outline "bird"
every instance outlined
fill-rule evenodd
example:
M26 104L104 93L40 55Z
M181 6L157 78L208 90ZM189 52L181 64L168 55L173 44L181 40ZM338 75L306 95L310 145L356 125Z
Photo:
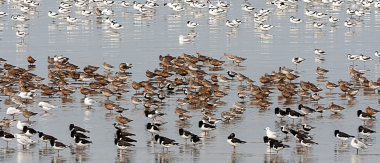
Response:
M74 140L77 138L86 139L91 138L83 134L78 132L75 130L74 130L70 132L72 133L70 135L73 139Z
M118 129L122 130L127 128L128 127L121 123L114 122L113 125L116 129Z
M85 105L87 105L89 109L90 108L92 108L90 107L99 101L97 101L95 100L88 97L87 96L84 100Z
M335 23L339 22L340 19L332 17L331 15L329 18L329 22L333 24L337 24Z
M66 20L70 23L74 23L78 21L79 19L72 17L68 16L67 18L66 16Z
M311 113L317 112L315 110L309 107L305 106L304 106L301 104L299 104L298 108L302 114L304 114L306 118L306 115L313 114Z
M297 24L302 22L302 20L293 16L290 17L290 22L294 24Z
M276 151L277 151L277 155L278 155L278 151L279 151L285 148L290 148L290 146L288 145L286 145L276 141L271 141L269 142L270 146L269 144L270 149L272 149Z
M30 128L26 126L24 126L23 129L23 134L28 137L33 137L36 133L37 135L37 131L32 128Z
M230 145L234 147L234 153L236 148L236 147L242 144L248 143L245 141L243 141L237 138L235 138L235 134L233 133L232 133L228 136L227 141Z
M152 136L153 138L153 135L158 134L160 130L159 129L157 126L150 124L152 123L147 123L147 124L146 128L148 132L152 134Z
M371 134L376 133L376 131L369 129L363 126L359 126L358 130L360 134L361 134L367 137Z
M194 36L185 36L181 35L178 37L180 42L189 42L193 40Z
M355 61L360 58L358 57L360 56L356 55L348 54L347 57L347 59L353 62L353 66L354 65L354 61Z
M317 144L317 145L319 144L310 140L307 140L302 137L301 138L300 142L302 146L305 146L306 150L307 153L309 147L311 147L315 144Z
M259 24L260 29L263 31L267 31L271 30L274 26L270 25L265 25L261 23L262 24Z
M280 127L282 132L285 134L286 134L286 137L287 137L287 134L290 132L288 128L284 126L282 126Z
M275 110L275 114L277 117L282 119L282 118L286 116L286 111L283 110L278 107L276 107Z
M263 130L266 130L266 133L267 137L274 139L278 138L277 137L277 133L276 132L272 132L269 127L267 127Z
M292 59L292 63L296 65L296 69L297 69L297 65L304 61L305 61L305 59L300 57L296 57Z
M352 138L351 142L351 146L356 149L357 149L357 155L358 153L358 149L363 149L367 148L367 145L360 141L355 138Z
M14 139L16 137L14 135L1 130L0 131L0 138L1 138L5 141L7 142L7 149L8 147L8 142Z
M248 12L252 12L255 8L247 5L244 5L243 8L244 11Z
M185 139L186 145L187 143L187 139L191 138L194 134L190 132L185 130L182 128L180 128L179 131L179 135L183 138Z
M371 119L375 119L375 117L369 114L362 111L363 110L358 110L357 112L357 116L360 117L358 118L364 121L364 126L365 124L365 122Z
M28 33L17 30L16 35L17 37L21 38L21 39L23 43L24 39L28 34Z
M69 147L69 146L62 143L54 140L50 140L50 143L53 148L57 150L58 150L58 155L59 157L59 152L60 150L64 150L64 149Z
M191 21L188 21L187 23L187 27L193 29L197 27L198 25L199 27L199 24Z
M293 123L294 123L294 119L296 119L302 116L304 116L304 115L300 113L290 109L291 108L286 108L286 114L289 118L293 119Z
M132 146L136 146L132 144L127 142L128 141L126 141L115 139L114 142L117 147L121 150L121 156L123 151L124 150Z
M366 56L362 54L359 56L359 59L364 62L364 66L365 66L365 62L370 61L372 61L372 58L368 56Z
M356 24L356 23L348 21L345 21L344 24L345 28L346 26L350 31L350 28L354 27Z
M24 126L30 127L29 126L31 125L29 123L25 123L20 121L18 121L17 125L17 129L20 129L18 130L23 131Z
M46 147L47 147L47 143L50 143L51 140L55 140L54 141L58 139L54 137L43 133L44 132L38 132L39 139L44 142L46 143Z
M199 121L198 126L203 132L205 132L206 137L209 130L210 131L217 129L217 127L203 122L204 121Z
M13 107L13 106L8 108L6 114L12 116L14 120L14 116L16 116L22 113L19 109L22 104L17 107Z
M344 141L350 138L350 137L354 137L354 136L346 134L346 133L338 131L340 130L335 130L334 133L335 137L340 140L342 141L342 145L343 144L343 140Z
M78 126L73 125L75 124L70 124L69 127L70 131L74 131L75 129L76 132L84 134L85 133L90 133L90 131L88 130L86 130Z
M380 111L375 109L374 109L368 106L366 108L366 112L371 115L373 115L377 113L378 112Z
M83 152L84 147L92 143L92 141L89 141L85 139L81 139L77 137L75 140L75 144L78 146L82 147L82 154Z
M44 110L46 114L48 110L49 111L54 108L58 108L58 106L52 105L46 102L40 101L42 102L39 102L38 106L43 110Z
M311 130L316 128L317 127L313 127L307 124L302 124L303 129L306 131L311 131Z
M199 144L200 140L200 138L196 135L192 135L190 139L191 142L194 146L195 148L195 145Z
M25 118L28 118L28 122L30 117L31 118L38 114L39 113L33 113L35 112L27 111L25 108L22 113Z
M24 146L28 146L37 142L33 140L26 136L22 134L15 134L15 138L16 137L19 144L23 145L23 150L24 148Z

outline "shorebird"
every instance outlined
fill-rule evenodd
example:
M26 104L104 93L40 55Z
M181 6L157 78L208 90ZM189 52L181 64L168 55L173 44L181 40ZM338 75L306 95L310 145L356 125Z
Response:
M1 130L0 131L0 138L1 138L5 141L7 142L7 149L8 147L8 142L14 139L16 137L12 134L8 133Z
M51 139L52 140L54 141L58 139L54 137L43 133L44 132L38 132L39 139L44 142L46 143L46 147L47 147L47 143L50 143Z
M266 133L267 137L274 139L278 138L277 137L277 133L276 132L272 132L269 127L267 127L263 130L266 130Z
M357 149L357 155L358 153L358 149L363 149L367 148L367 145L360 141L355 138L352 138L351 145L353 148Z
M297 69L297 65L304 61L305 61L305 59L300 57L296 57L292 59L292 63L296 65L296 69Z
M364 121L364 126L365 124L365 122L371 119L375 119L375 117L369 114L362 111L363 110L358 110L357 112L357 116L360 117L358 118Z
M59 152L60 150L64 150L64 149L69 147L69 146L57 141L51 140L50 139L50 143L52 147L58 151L58 155L59 157Z
M19 144L23 145L23 150L24 148L24 146L28 146L37 142L33 140L28 137L23 135L24 134L15 134L14 136L16 137Z
M358 130L360 134L365 135L363 136L368 137L370 134L375 133L376 133L376 131L369 129L363 126L359 126Z
M237 138L235 138L235 134L233 133L232 133L228 136L227 141L230 145L234 147L234 153L236 148L236 147L242 144L248 143L245 141L243 141Z

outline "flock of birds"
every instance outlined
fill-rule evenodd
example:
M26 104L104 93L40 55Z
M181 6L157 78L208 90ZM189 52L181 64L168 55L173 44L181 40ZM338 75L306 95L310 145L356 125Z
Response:
M63 21L67 21L70 25L77 22L81 19L71 15L74 5L81 14L86 19L93 16L100 17L107 17L101 22L104 24L108 24L110 29L117 30L124 28L125 27L110 17L117 15L113 9L112 11L112 5L120 5L125 8L134 7L132 8L141 14L146 15L154 14L157 11L154 9L160 6L153 0L148 0L144 3L139 3L135 1L131 2L122 1L118 3L118 2L110 0L78 0L73 3L69 0L63 0L56 11L52 10L47 13L48 16L54 20L59 19ZM184 3L178 2L168 3L164 3L163 6L167 6L175 12L178 13L184 11L189 7L194 10L208 8L209 17L217 17L221 15L226 15L231 4L229 3L218 0L215 5L209 0L204 2L193 0L184 0ZM358 7L362 7L362 10L346 8L346 14L350 16L343 24L349 29L356 26L357 22L362 22L361 17L371 13L372 12L367 12L373 5L375 9L380 9L380 2L376 2L372 0L362 0L354 2L357 4L349 4ZM251 6L250 2L246 2L242 4L242 11L249 13L256 11L253 15L255 25L262 31L270 31L274 26L269 24L269 15L273 12L269 9L257 9ZM332 23L332 27L336 27L340 20L340 19L326 13L318 11L313 11L310 9L306 9L304 14L312 20L312 26L320 30L328 24L323 19L328 16L328 22ZM32 0L12 0L9 2L16 4L21 13L18 15L12 15L11 20L18 22L24 22L30 20L25 15L36 10L40 5L39 3ZM345 1L337 0L325 0L319 1L307 0L303 0L308 6L321 5L325 5L331 7L335 11L341 11L341 8ZM289 8L293 8L295 4L299 2L298 0L274 0L269 3L275 6L275 10L283 11ZM243 21L236 19L231 20L225 20L225 25L231 29L238 28ZM197 35L197 33L191 32L187 35L179 35L179 42L191 42ZM303 20L294 16L290 16L289 21L294 24L298 24L303 22ZM187 27L193 29L200 25L199 23L192 21L187 21ZM23 31L17 30L16 35L24 41L24 38L29 34ZM4 12L0 12L0 18L9 15Z
M310 98L318 103L315 109L301 104L297 105L299 110L275 108L274 115L281 119L281 123L286 122L281 118L288 117L293 119L293 123L281 126L281 132L287 135L291 133L294 137L306 150L316 144L309 132L316 128L306 124L301 124L302 128L298 128L298 124L294 124L294 120L302 117L306 118L315 112L323 113L328 110L339 115L345 108L331 102L328 107L324 107L317 102L323 98L319 94L323 89L309 81L296 83L292 82L300 77L294 70L284 67L280 67L278 72L272 71L270 75L267 73L259 78L262 86L255 85L253 80L242 74L227 70L226 75L206 73L198 63L208 63L215 67L223 66L225 61L203 55L196 51L197 56L189 55L184 53L176 57L169 55L159 57L161 68L153 71L147 70L145 74L149 80L139 82L133 81L130 86L137 92L130 97L131 104L144 106L143 116L153 120L146 125L147 132L151 134L153 139L164 148L168 149L179 144L176 140L159 135L162 127L167 123L156 118L168 115L160 111L165 99L176 90L181 90L186 97L185 99L178 98L175 102L179 105L174 109L174 113L178 115L179 120L186 121L193 116L186 115L191 111L181 108L185 105L193 105L203 109L198 112L204 116L198 123L198 128L203 131L201 135L195 134L184 128L178 128L180 137L187 139L195 146L204 141L209 132L217 129L216 124L223 121L227 123L242 116L246 110L245 98L252 96L258 100L258 105L268 111L271 104L267 99L272 93L271 85L277 85L277 88L286 99L290 99L297 94L301 98ZM12 118L4 117L0 124L2 128L8 128L12 122L16 121L14 117L22 114L28 121L17 120L17 128L23 133L13 134L0 130L0 137L8 143L15 138L20 145L27 146L38 142L31 139L34 135L38 135L41 141L48 143L55 149L59 151L69 147L78 147L82 149L92 143L85 134L89 131L73 124L68 125L74 142L73 145L66 145L53 136L44 133L30 127L34 123L29 120L39 113L27 111L27 107L36 95L37 92L41 92L41 96L53 97L62 92L62 99L75 93L78 88L70 84L69 80L81 81L80 92L85 96L84 104L90 107L99 102L86 95L101 94L107 98L102 104L110 112L114 110L120 114L115 118L119 121L112 124L116 129L114 144L122 151L134 145L135 140L129 137L136 135L125 131L128 123L134 121L121 114L127 110L108 99L113 96L117 98L130 91L121 89L128 84L125 80L132 74L125 71L132 68L132 64L122 62L119 66L120 71L112 75L113 66L104 62L105 75L100 75L96 72L99 67L89 65L83 68L83 72L79 72L80 67L68 62L69 58L62 56L48 57L47 61L55 66L57 70L48 70L48 76L56 87L41 84L45 79L29 72L25 69L8 64L5 59L0 58L3 67L1 71L6 70L1 77L0 87L16 106L10 106L5 113ZM364 125L358 127L358 131L366 138L358 138L338 130L334 130L335 137L343 142L352 137L351 146L356 149L364 149L368 146L364 141L372 134L377 132L366 126L366 121L373 121L378 110L372 108L368 106L365 111L357 110L357 117L364 121ZM221 99L229 94L218 89L222 84L236 81L247 83L250 93L239 90L236 95L244 101L234 102L231 109L221 112L219 119L214 113L219 105L224 105ZM264 143L272 150L279 151L290 146L277 139L280 134L266 127L266 134L263 138ZM326 89L332 90L338 87L344 92L348 100L352 99L360 90L352 87L350 82L339 80L337 84L328 81L324 82ZM357 71L352 68L349 72L353 79L372 90L378 90L380 95L380 78L375 82L364 77L364 73ZM235 137L235 133L231 133L227 139L227 143L234 147L234 153L236 147L247 142ZM51 104L47 101L42 101L37 104L45 113L60 107ZM240 64L247 59L234 55L225 53L222 57L234 63ZM369 57L363 55L359 56L348 54L348 60L361 59L363 62L373 60ZM330 71L317 66L316 73L323 76ZM306 60L300 57L292 58L293 64L297 65ZM30 63L29 67L34 67L35 59L30 56L26 59ZM315 49L315 55L327 55L323 50ZM112 90L105 87L111 85L116 88ZM142 93L137 93L143 88ZM379 57L378 52L374 54Z

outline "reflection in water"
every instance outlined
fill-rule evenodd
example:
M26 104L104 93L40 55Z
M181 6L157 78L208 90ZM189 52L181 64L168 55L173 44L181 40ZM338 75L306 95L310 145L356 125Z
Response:
M155 162L164 163L168 163L173 161L174 160L171 152L166 153L166 150L165 152L157 153L155 155Z
M0 149L2 154L0 156L0 162L9 162L7 161L11 159L14 158L14 153L17 151L13 148L7 147L9 148L2 148Z

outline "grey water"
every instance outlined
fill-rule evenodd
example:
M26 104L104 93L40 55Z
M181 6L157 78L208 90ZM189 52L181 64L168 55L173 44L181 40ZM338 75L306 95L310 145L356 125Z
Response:
M379 62L373 53L379 49L379 10L372 5L369 9L363 9L359 3L347 1L340 7L324 6L320 1L307 5L303 2L289 3L289 8L282 11L277 9L270 1L227 1L231 4L226 13L219 16L211 16L206 9L193 9L182 1L178 1L187 9L177 14L164 4L172 1L156 1L159 5L152 14L141 14L131 7L127 9L123 8L118 0L112 7L116 15L110 17L125 27L119 30L114 30L104 23L105 17L91 16L87 18L81 15L81 10L73 5L71 16L81 20L70 25L62 16L54 21L47 16L48 11L57 12L60 1L36 1L42 4L34 11L24 14L19 10L20 6L10 1L2 1L0 11L10 14L0 19L0 57L9 61L5 62L23 68L28 68L27 56L32 56L37 60L36 65L30 72L46 78L42 83L48 84L47 72L49 68L55 70L46 61L47 56L62 55L70 58L69 62L77 65L82 68L88 65L101 66L104 61L115 66L114 72L118 71L117 66L122 62L133 63L133 68L127 71L132 73L126 89L130 92L118 99L111 96L110 100L129 110L122 115L134 120L128 124L127 131L136 134L137 145L124 151L122 156L113 142L115 130L112 124L117 121L118 113L106 110L101 102L89 109L83 104L84 96L78 91L66 99L59 93L52 98L44 97L39 90L31 103L24 107L39 114L31 119L34 129L56 137L65 144L73 144L69 129L69 124L75 124L91 131L88 135L93 143L82 152L80 147L61 150L59 158L55 149L41 141L23 150L16 140L11 141L6 149L6 141L0 141L0 162L188 162L369 162L379 160L380 148L376 140L378 135L374 134L364 141L371 145L356 155L356 150L350 146L350 139L342 143L334 137L333 131L337 129L357 137L364 137L357 132L357 126L364 124L356 115L356 111L367 107L378 108L379 104L377 91L367 90L351 80L360 91L354 100L347 100L339 88L329 91L323 86L326 80L336 83L340 79L350 82L351 78L348 72L350 68L365 72L365 77L375 82L379 76ZM274 107L297 109L299 103L312 107L316 102L296 96L287 101L277 89L275 85L271 85L272 93L267 100L273 104L267 109L262 109L253 95L247 101L247 110L243 116L230 122L223 122L198 145L194 147L179 136L178 131L180 127L199 135L203 132L198 127L198 122L203 116L200 110L191 105L185 106L190 112L191 119L184 122L179 120L174 113L177 98L186 98L179 87L159 110L168 114L161 119L168 123L161 127L160 135L174 139L181 144L170 148L168 153L162 151L162 147L151 139L151 135L145 129L145 125L152 120L142 116L143 106L139 105L135 107L129 100L135 91L131 86L132 80L137 82L148 80L144 73L159 68L158 56L169 54L176 57L183 53L195 55L197 50L203 55L219 59L225 53L237 55L248 59L238 66L227 60L221 69L213 69L211 64L204 63L202 69L209 73L225 74L229 70L239 72L256 81L254 84L260 86L259 77L283 66L296 69L290 60L295 57L302 57L307 60L297 66L297 72L300 77L294 82L307 81L315 83L324 90L319 94L325 98L318 103L327 108L331 101L346 108L338 116L327 110L321 117L317 112L304 119L297 119L295 124L307 123L315 127L311 134L317 143L307 151L291 136L285 139L285 135L279 136L290 148L280 151L278 156L269 150L262 140L267 126L278 133L281 125L292 124L291 119L285 118L281 122L274 114ZM216 107L215 117L220 118L220 113L231 108L233 103L242 100L237 97L237 90L249 91L247 84L235 80L219 87L229 95L221 99L226 104ZM275 26L269 32L263 32L253 21L253 13L262 8L272 10L266 23ZM236 148L236 153L226 141L229 133L235 133L237 137L248 142ZM358 60L354 66L346 58L346 54L367 55L374 59L364 64ZM0 115L7 118L6 109L14 105L5 94L1 94ZM36 105L41 101L47 101L61 107L45 113ZM329 14L320 20L307 17L304 13L306 9ZM197 37L190 43L181 43L178 39L178 35L186 35L190 32L197 33ZM367 14L360 18L346 14L346 8L361 9ZM225 20L239 19L244 22L237 28L231 29L225 26ZM24 15L31 20L22 23L11 21L10 15ZM317 61L313 49L322 49L328 54L323 57L324 61ZM319 76L315 71L317 66L330 70L324 77ZM242 5L247 3L256 8L253 12L249 13L242 10ZM3 129L11 133L20 133L14 123ZM188 20L201 24L192 31L185 25ZM313 21L328 23L322 30L313 28ZM22 42L15 34L17 30L29 33ZM304 20L299 24L295 25L289 22L290 15ZM343 24L346 19L358 24L349 30ZM327 18L331 15L341 20L335 25L330 24ZM105 101L106 97L99 94L89 96L99 101ZM367 127L377 131L377 121L370 121ZM71 79L67 79L73 86L79 88L80 84ZM85 10L95 11L95 3ZM105 70L101 68L96 72L102 75ZM20 115L16 119L25 121L24 116ZM142 98L141 93L135 95ZM34 135L33 140L39 139Z

